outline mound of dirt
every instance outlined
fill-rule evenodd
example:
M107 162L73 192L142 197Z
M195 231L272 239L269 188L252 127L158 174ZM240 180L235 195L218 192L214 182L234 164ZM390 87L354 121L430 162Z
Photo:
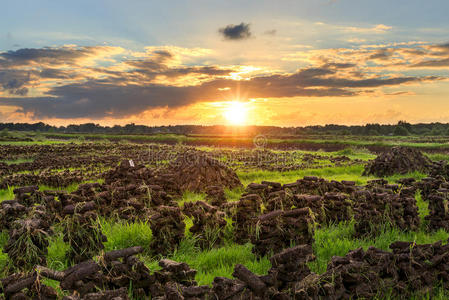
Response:
M369 162L365 167L363 174L364 176L373 175L380 177L390 176L396 174L404 174L415 171L427 172L430 165L430 160L425 157L419 150L405 147L394 147L388 151L381 154L375 159Z
M188 151L180 155L172 164L171 162L168 172L170 172L182 191L205 192L209 186L222 186L226 188L231 188L241 187L242 185L238 177L234 171L222 163L208 156L208 155L193 151Z

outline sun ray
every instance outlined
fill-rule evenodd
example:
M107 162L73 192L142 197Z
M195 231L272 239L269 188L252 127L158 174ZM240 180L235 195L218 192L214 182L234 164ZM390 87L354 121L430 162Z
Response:
M242 125L246 124L247 120L247 113L248 109L246 104L242 102L236 101L231 101L227 106L224 111L223 114L228 123L232 125Z

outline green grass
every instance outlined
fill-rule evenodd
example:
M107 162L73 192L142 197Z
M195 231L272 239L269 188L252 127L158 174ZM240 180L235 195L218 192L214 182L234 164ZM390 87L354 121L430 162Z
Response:
M232 273L236 264L243 264L254 273L262 275L267 273L271 265L269 261L266 257L259 259L251 252L252 244L239 245L235 244L229 244L222 247L204 251L200 251L195 247L194 238L185 238L182 242L176 252L168 258L176 261L185 262L191 267L197 270L196 279L200 285L211 284L216 276L220 276L232 278ZM157 260L147 260L147 265L153 270L159 269Z
M364 165L350 165L352 166L333 167L329 167L317 169L309 169L289 171L285 172L271 171L266 171L264 170L247 172L243 171L237 171L237 173L242 182L245 186L252 182L260 182L264 180L271 181L276 181L283 184L287 183L291 183L306 176L315 176L324 178L330 180L350 180L354 181L359 185L364 185L368 180L377 179L373 176L360 176L363 173ZM408 177L412 177L416 179L421 179L427 176L426 175L418 172L414 172L403 175L396 175L384 178L389 181L393 182L401 178Z
M188 191L184 192L181 198L177 200L178 203L181 208L183 206L185 202L190 202L205 201L205 197L206 197L205 193L196 193Z
M73 183L69 185L66 187L54 187L46 185L39 185L39 189L40 191L51 190L68 191L66 192L70 193L78 189L79 185L87 183L92 183L96 182L100 183L100 184L104 182L104 179L98 179L96 180L90 180L84 181L80 183ZM18 187L16 186L12 186L5 189L0 189L0 202L4 200L10 200L14 199L14 195L13 190Z
M105 251L108 251L126 248L136 246L142 246L145 252L149 253L149 246L151 241L152 235L151 229L148 223L144 222L126 223L128 222L100 219L101 230L106 236L108 240L105 244Z
M50 237L49 242L47 260L47 265L52 269L59 270L63 270L68 267L68 263L66 257L66 253L69 249L70 246L63 241L63 236L61 228L58 226L55 230L55 234Z
M9 188L0 190L0 202L4 200L10 200L14 199L14 195L13 191L14 187L7 187Z
M448 161L449 163L449 154L445 153L428 153L425 155L431 159L431 160L436 161L441 161L439 160Z
M417 203L422 224L417 232L403 232L397 229L385 227L378 236L364 239L354 239L354 222L341 223L316 229L314 237L315 241L313 246L317 260L308 264L313 272L323 273L333 255L344 256L349 251L362 247L366 250L370 245L386 250L391 243L398 240L422 243L430 243L440 240L446 241L449 237L449 233L442 230L432 233L426 231L424 219L429 212L427 203L417 194ZM215 277L220 276L231 278L235 265L241 263L257 274L266 274L271 265L267 257L258 259L252 252L252 244L239 245L232 242L233 233L231 220L228 220L228 225L225 229L225 241L223 247L206 250L201 250L195 246L195 239L189 231L193 221L186 217L185 237L174 254L167 257L176 261L185 262L198 271L196 277L199 284L211 284ZM120 249L139 245L145 248L141 257L153 272L158 269L158 257L151 257L149 248L152 238L151 228L147 222L128 222L102 218L99 221L103 232L108 238L104 251ZM331 180L352 180L361 185L376 177L370 176L362 177L363 165L357 165L298 170L285 172L254 170L256 171L245 171L237 169L237 174L245 186L250 183L265 180L286 183L290 183L306 176L316 176ZM299 156L303 154L314 154L331 157L343 155L365 161L376 157L364 148L364 145L381 144L415 144L412 137L395 141L387 138L364 141L345 139L340 142L348 144L348 148L335 152L327 152L295 151ZM54 232L49 241L47 261L50 268L62 270L68 267L66 256L68 246L63 240L60 226L55 226ZM136 135L129 139L158 142L173 139L180 141L197 138L164 135L154 136L144 136ZM0 236L0 273L5 270L8 263L8 256L1 251L9 238L4 231ZM192 202L206 199L204 193L185 192L178 200L180 207L186 202ZM238 201L244 188L225 189L227 201ZM425 174L415 172L410 174L386 177L391 183L403 177L424 178ZM57 188L41 185L39 190L64 190L71 192L77 189L79 184L73 184L65 188ZM0 191L0 201L14 198L13 192L14 186ZM426 154L433 160L449 160L449 154ZM129 136L115 135L101 135L101 139L129 138ZM447 299L447 294L442 290L431 299ZM50 144L54 141L46 140L40 142L25 143L19 142L13 144ZM317 159L317 164L324 165L329 163L329 159ZM335 143L332 139L323 140L316 139L316 143ZM85 139L98 138L94 135L81 135ZM80 135L70 135L77 143ZM207 151L214 151L212 147L201 147ZM52 281L45 281L54 287L58 285ZM61 135L57 138L65 137L68 135ZM52 136L43 134L48 138ZM278 141L269 140L273 143Z
M35 160L32 158L16 158L18 159L10 160L1 160L1 162L3 162L9 165L13 164L17 164L29 162L33 162Z

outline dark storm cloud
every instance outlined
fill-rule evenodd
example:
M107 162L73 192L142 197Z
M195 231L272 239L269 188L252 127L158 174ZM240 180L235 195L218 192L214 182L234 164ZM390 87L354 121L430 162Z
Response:
M326 63L326 64L322 66L325 68L331 68L342 69L346 69L356 67L356 65L352 63Z
M28 48L19 49L14 51L9 51L0 53L0 67L11 67L22 66L32 64L73 64L78 59L90 54L95 51L95 47L71 48L66 48L41 48L40 49Z
M244 23L243 22L238 25L235 25L231 24L219 29L219 33L222 34L225 39L232 40L242 40L251 37L250 26L250 24Z
M125 76L139 74L144 76L149 80L153 79L157 76L165 76L169 78L174 78L191 74L207 75L212 76L225 76L236 70L219 68L215 66L195 66L189 67L185 66L175 67L169 67L167 64L173 59L173 55L167 51L152 51L153 57L142 60L129 60L124 63L134 68L133 70L121 74Z
M15 70L0 70L0 91L4 90L13 95L23 95L27 95L28 89L24 86L31 81L31 76L29 71Z

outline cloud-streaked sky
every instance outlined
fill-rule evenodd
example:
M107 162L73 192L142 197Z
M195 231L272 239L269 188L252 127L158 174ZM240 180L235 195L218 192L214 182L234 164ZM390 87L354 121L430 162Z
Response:
M153 125L182 124L225 124L232 101L239 101L247 116L245 124L292 126L331 123L362 124L370 122L393 123L403 119L412 122L449 122L449 2L445 0L407 0L385 1L346 0L218 1L211 0L161 1L19 1L2 3L3 14L0 20L0 122L45 122L58 125L93 122L109 125L130 123Z

